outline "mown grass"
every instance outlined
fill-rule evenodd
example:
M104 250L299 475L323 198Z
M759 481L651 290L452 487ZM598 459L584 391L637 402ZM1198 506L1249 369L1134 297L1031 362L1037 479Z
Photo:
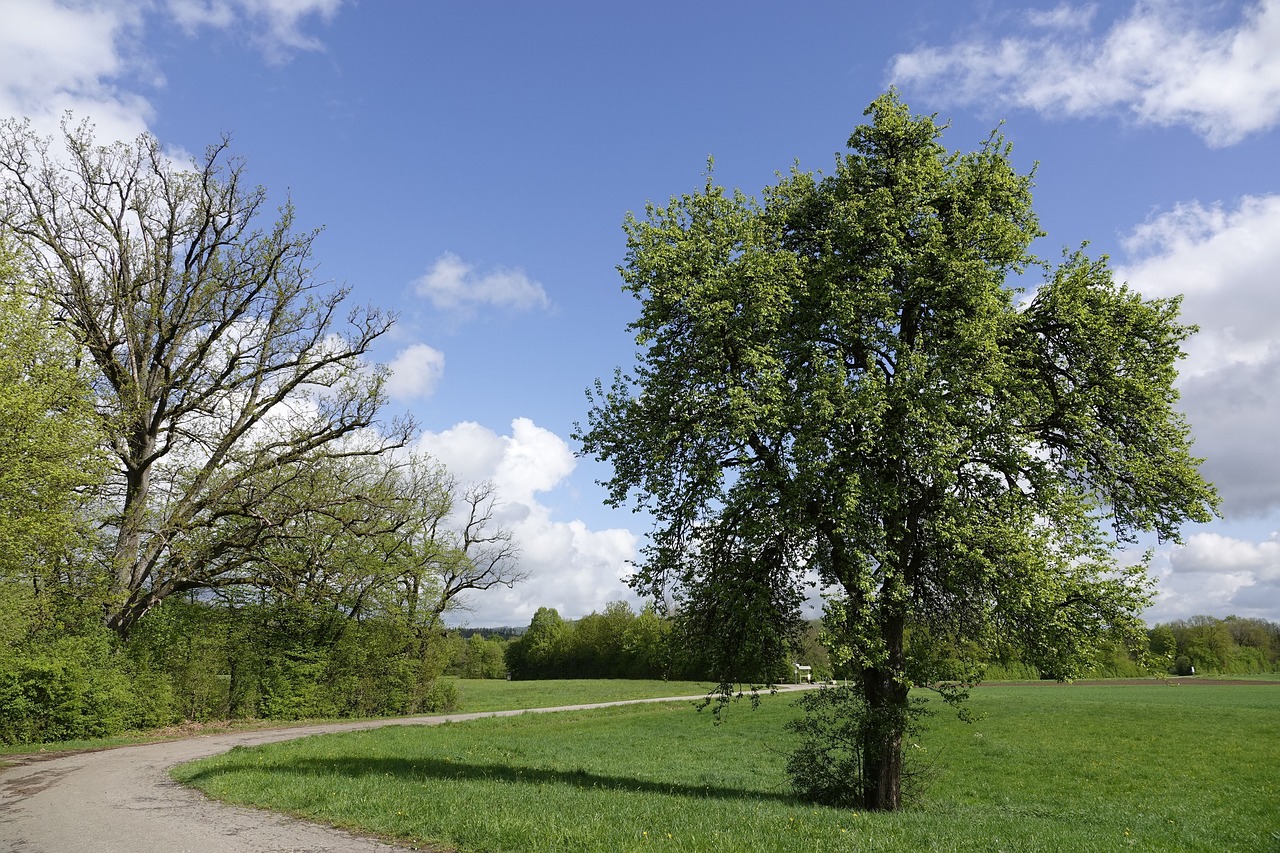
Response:
M401 839L471 850L709 850L728 847L767 850L1107 851L1118 850L1280 851L1280 688L1263 684L1237 687L1107 686L988 687L975 691L972 703L980 722L965 725L941 709L923 740L907 751L928 773L928 786L913 808L894 814L865 814L803 805L790 795L782 768L790 742L782 724L794 715L793 696L766 697L757 711L736 705L722 727L680 702L485 720L430 728L402 727L312 738L230 753L177 768L174 776L222 799L265 806Z

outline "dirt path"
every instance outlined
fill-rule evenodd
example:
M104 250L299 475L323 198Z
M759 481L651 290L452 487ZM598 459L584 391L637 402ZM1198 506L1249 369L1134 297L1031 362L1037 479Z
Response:
M563 710L578 710L648 702L682 701L702 698L686 696L579 705L545 709L445 715L308 726L196 737L188 739L39 758L0 771L0 853L368 853L403 849L376 840L260 810L222 805L169 779L168 769L177 764L222 752L238 745L257 745L318 734L399 725L430 725L488 717Z

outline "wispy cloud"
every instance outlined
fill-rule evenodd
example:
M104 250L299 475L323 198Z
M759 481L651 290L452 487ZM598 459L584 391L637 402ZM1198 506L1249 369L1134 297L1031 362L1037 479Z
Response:
M223 30L241 26L271 61L283 61L295 50L315 50L322 47L320 40L304 32L303 25L316 18L326 23L335 16L344 0L167 0L166 6L173 18L187 33L193 34L204 26Z
M975 38L944 47L925 47L893 58L888 75L895 84L927 92L931 97L963 103L996 103L1033 109L1050 115L1076 117L1122 112L1141 124L1189 126L1212 146L1225 146L1280 123L1280 0L1257 0L1226 28L1207 24L1204 9L1189 0L1142 0L1104 32L1094 33L1095 7L1059 6L1052 10L1024 15L1025 28L1001 37Z
M541 283L529 278L523 270L517 268L495 267L486 272L479 272L452 252L444 252L433 264L429 271L414 283L414 289L417 294L426 298L436 307L443 310L467 310L485 306L522 310L550 307L550 302Z
M1096 3L1079 7L1064 3L1050 10L1027 10L1026 19L1032 26L1060 30L1072 30L1087 31L1096 15L1098 9Z
M61 117L68 111L95 124L99 141L130 140L149 128L155 113L147 93L162 85L164 80L145 53L145 39L148 31L176 25L192 36L204 27L225 30L240 27L269 61L280 62L296 50L317 49L321 43L303 29L315 20L329 21L339 9L342 0L168 0L160 4L123 0L68 3L57 0L4 0L0 12L0 116L27 117L42 136L56 134Z

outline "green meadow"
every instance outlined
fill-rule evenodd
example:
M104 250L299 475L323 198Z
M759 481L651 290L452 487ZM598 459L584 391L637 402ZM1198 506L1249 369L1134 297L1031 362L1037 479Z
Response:
M939 703L924 735L907 749L920 787L909 808L894 814L872 814L808 806L791 796L783 769L790 742L782 724L794 715L793 695L766 696L755 711L745 701L732 706L722 726L684 701L478 720L432 727L399 727L315 737L229 753L178 767L173 776L219 799L266 807L391 838L422 849L495 850L773 850L1100 851L1127 850L1280 851L1280 685L1183 686L1153 685L991 686L975 690L971 703L979 721L964 724ZM578 696L587 688L542 681L540 689ZM486 703L497 705L504 685L494 684ZM535 688L505 683L514 693Z

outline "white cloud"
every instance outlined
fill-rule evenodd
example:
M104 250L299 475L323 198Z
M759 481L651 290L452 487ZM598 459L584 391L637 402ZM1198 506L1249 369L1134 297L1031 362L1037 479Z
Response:
M531 279L519 268L496 267L484 274L478 274L473 267L451 252L444 252L434 263L427 273L415 282L414 291L430 300L435 307L446 310L466 310L485 305L522 310L550 307L550 302L541 284Z
M1280 540L1275 533L1266 541L1258 543L1231 538L1218 533L1207 532L1194 535L1187 540L1186 544L1175 549L1170 556L1171 570L1176 573L1211 573L1246 574L1253 578L1266 581L1280 581Z
M327 23L335 16L344 0L168 0L167 7L174 20L191 36L204 26L226 30L242 22L254 41L271 61L284 61L293 50L316 50L322 46L319 40L302 32L303 25L314 16Z
M1027 21L1033 26L1050 29L1063 30L1076 30L1085 31L1090 27L1097 12L1097 5L1093 4L1077 7L1064 3L1050 10L1028 10L1026 14Z
M1060 6L1050 12L1030 13L1027 20L1036 30L998 38L979 38L944 47L926 47L894 57L889 74L893 83L932 91L937 96L968 103L1000 103L1073 117L1127 111L1137 122L1164 126L1189 125L1212 146L1229 145L1280 122L1280 0L1258 0L1227 28L1215 28L1201 17L1208 12L1189 0L1139 0L1128 15L1098 37L1091 37L1093 7Z
M387 392L393 398L403 400L424 398L431 395L444 374L445 364L445 357L443 353L426 344L414 344L400 351L388 366L392 372L387 384Z
M77 120L88 119L95 124L98 141L131 140L147 129L155 112L143 90L163 85L163 80L145 53L144 40L148 30L177 24L191 36L204 27L225 29L242 24L254 42L272 62L282 60L293 50L318 48L320 43L303 32L303 26L316 17L326 22L334 16L343 0L170 0L162 5L131 0L96 0L92 2L60 2L56 0L0 0L0 116L27 117L41 136L57 135L62 116L69 110Z
M45 136L57 133L63 113L70 110L79 118L89 117L96 123L100 140L132 139L145 130L153 112L146 98L120 88L116 81L138 66L130 57L144 23L140 4L124 2L68 5L46 0L4 0L0 32L0 116L29 117L35 130Z
M637 550L637 537L626 529L591 530L582 520L559 521L542 496L558 488L574 470L577 462L564 439L524 418L513 420L510 435L500 435L478 424L466 421L442 432L424 434L418 448L439 460L463 482L492 481L503 504L497 519L511 530L521 551L521 567L529 573L528 580L512 589L500 588L474 596L466 621L474 626L527 625L539 606L555 607L565 618L579 618L592 611L600 611L610 601L624 599L637 604L637 598L624 584Z
M1272 533L1266 541L1252 542L1210 532L1192 535L1185 544L1162 553L1155 568L1160 581L1157 602L1144 616L1150 624L1199 615L1237 615L1273 619L1280 604L1280 535Z
M1280 288L1275 287L1275 270L1280 268L1280 196L1244 198L1235 209L1186 203L1139 226L1124 243L1132 261L1115 272L1146 297L1183 295L1183 321L1200 326L1200 332L1187 343L1188 358L1181 366L1182 405L1196 436L1195 454L1205 457L1204 473L1220 488L1227 516L1261 516L1280 506L1280 452L1275 451L1275 430L1280 421Z

